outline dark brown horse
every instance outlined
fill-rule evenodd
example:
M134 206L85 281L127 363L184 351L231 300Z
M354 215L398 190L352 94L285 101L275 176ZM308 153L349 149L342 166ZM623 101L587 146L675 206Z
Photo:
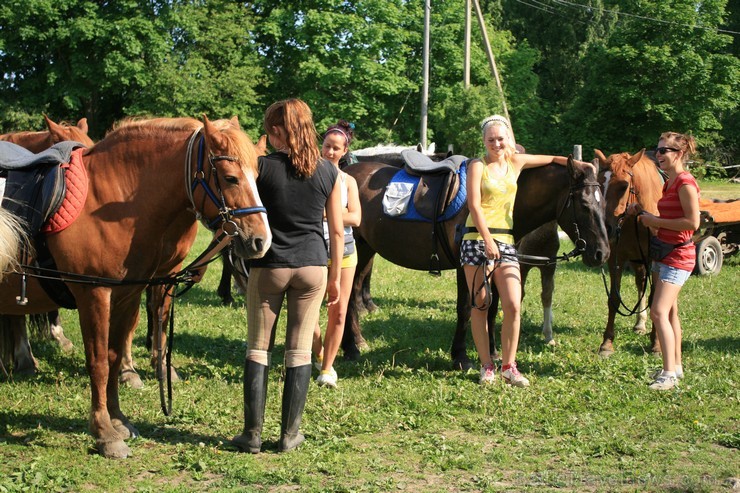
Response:
M601 356L610 356L614 351L614 325L616 314L636 315L637 319L633 329L636 333L645 333L650 261L648 257L649 229L637 222L634 216L625 216L625 210L631 204L637 202L648 212L658 214L657 203L662 193L662 181L656 166L643 150L633 155L626 152L611 155L607 158L599 149L594 152L600 163L600 178L603 183L605 202L605 219L611 247L611 254L608 262L610 277L608 297L608 318L599 352ZM626 305L621 295L621 278L628 263L634 272L637 289L637 302L632 306ZM660 351L653 327L651 334L652 351Z
M598 199L598 185L594 169L590 166L582 168L570 161L567 167L554 165L523 171L518 179L519 189L515 203L514 234L518 238L544 224L555 220L575 243L583 247L583 261L591 266L601 265L609 255L609 247L605 229L602 205ZM357 180L362 208L362 224L356 231L358 263L342 346L346 357L355 359L359 354L359 348L364 342L359 325L358 305L363 305L361 293L364 278L371 270L375 253L400 266L417 270L430 269L430 259L435 252L431 241L432 223L397 220L384 214L382 204L384 191L398 168L380 163L359 163L347 168L347 172ZM468 213L466 206L454 216L440 225L445 235L439 235L450 247L450 254L446 255L439 249L439 270L457 269L457 328L453 339L451 351L454 367L468 369L471 365L466 353L465 335L471 308L470 299L463 272L459 265L459 246L454 242L455 227L464 223Z
M79 217L67 228L46 238L48 247L64 280L86 275L103 280L96 284L67 282L78 308L91 387L90 429L100 454L106 457L126 458L131 451L123 440L139 434L120 409L117 377L125 344L137 324L140 300L146 280L171 275L181 264L195 236L198 218L215 230L220 228L231 235L235 254L244 258L262 257L270 246L271 236L255 184L257 156L253 145L236 120L202 121L181 118L125 122L92 148L84 152L82 157L89 179L87 199ZM20 274L9 274L0 286L0 313L19 314L48 311L57 307L32 277L28 286L28 306L19 306L14 299L20 291Z
M58 143L65 141L76 141L88 147L93 146L93 141L88 135L87 118L80 119L75 126L64 122L56 123L44 114L44 119L47 126L47 131L24 131L8 133L0 135L0 140L14 143L23 147L34 153L38 153ZM32 353L31 347L28 336L25 316L0 315L0 325L11 340L6 344L0 345L13 347L12 352L6 360L13 365L14 375L30 375L35 374L38 368L38 364ZM64 334L58 310L54 310L42 316L35 316L37 323L33 324L44 327L48 323L49 336L65 351L71 350L73 346L71 342Z

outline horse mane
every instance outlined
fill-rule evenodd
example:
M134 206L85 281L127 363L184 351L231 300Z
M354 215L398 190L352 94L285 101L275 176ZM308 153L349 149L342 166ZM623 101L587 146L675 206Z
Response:
M170 118L141 118L133 117L121 120L115 123L110 131L106 135L106 140L110 138L121 138L126 136L137 135L143 138L157 138L164 134L169 134L173 132L193 132L204 127L200 120L186 117ZM238 158L240 163L252 169L256 167L257 155L254 145L249 138L247 134L237 127L232 125L231 120L225 119L210 121L212 126L220 131L221 136L229 142L232 153Z

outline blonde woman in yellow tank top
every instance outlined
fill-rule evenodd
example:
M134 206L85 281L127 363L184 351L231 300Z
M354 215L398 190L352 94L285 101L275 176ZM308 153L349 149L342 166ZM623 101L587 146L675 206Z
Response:
M478 291L473 302L474 307L483 305L485 293L480 290L482 279L481 265L486 264L485 274L492 277L500 297L503 313L501 344L502 348L502 361L501 376L507 384L519 387L529 387L529 380L517 370L516 359L520 327L521 277L513 237L513 207L517 189L517 178L523 169L543 166L553 163L565 166L568 158L559 156L517 154L509 121L501 116L495 115L485 119L481 124L482 136L486 152L482 158L471 160L467 167L467 196L469 211L461 249L461 260L470 292ZM480 384L494 383L496 369L492 361L489 343L487 319L488 308L472 310L471 319L472 334L481 363Z

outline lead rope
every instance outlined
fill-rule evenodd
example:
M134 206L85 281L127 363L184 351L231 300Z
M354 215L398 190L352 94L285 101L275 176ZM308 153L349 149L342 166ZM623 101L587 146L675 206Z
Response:
M640 254L640 261L645 268L645 279L642 284L641 289L642 293L634 305L631 309L624 303L619 289L616 294L617 300L616 304L612 303L611 298L611 292L607 284L605 272L603 266L601 269L602 279L610 307L616 311L619 315L627 317L646 311L651 303L653 287L652 282L652 276L650 270L650 258L643 252L640 241L638 218L635 218L635 236ZM625 209L636 201L639 203L638 197L639 193L634 186L634 175L629 173L630 178L629 193ZM621 238L621 226L626 214L622 214L618 222L615 245L618 245ZM650 294L648 298L648 302L643 310L637 309L645 296L648 286L650 287ZM617 265L616 268L621 270L621 266ZM648 228L648 239L650 233ZM623 313L622 308L627 311Z

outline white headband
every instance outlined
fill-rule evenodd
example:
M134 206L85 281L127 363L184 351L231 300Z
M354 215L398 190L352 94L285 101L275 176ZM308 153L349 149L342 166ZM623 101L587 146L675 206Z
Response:
M481 123L481 130L484 131L486 127L494 123L499 123L503 124L506 128L510 129L510 125L508 121L505 117L498 115L494 115L484 119Z

